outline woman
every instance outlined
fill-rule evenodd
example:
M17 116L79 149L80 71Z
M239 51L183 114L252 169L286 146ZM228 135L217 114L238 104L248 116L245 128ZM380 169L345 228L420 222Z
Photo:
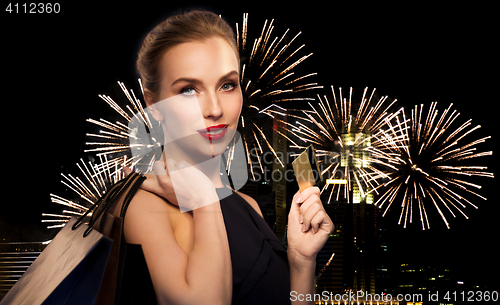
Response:
M217 15L203 11L192 11L166 19L147 35L138 56L137 67L143 81L145 101L154 118L160 122L165 135L164 159L155 163L154 170L130 203L123 223L126 243L141 245L157 299L160 304L290 304L290 291L300 294L314 293L313 286L316 256L333 230L333 223L326 213L319 198L319 188L312 187L294 195L288 219L288 250L283 247L264 220L258 204L249 196L233 191L220 180L220 155L224 152L236 129L242 105L238 52L231 27Z

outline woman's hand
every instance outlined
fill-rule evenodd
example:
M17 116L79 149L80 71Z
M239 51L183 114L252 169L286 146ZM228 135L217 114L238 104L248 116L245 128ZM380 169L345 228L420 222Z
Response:
M190 211L215 202L219 201L213 182L201 171L196 168L185 161L176 162L169 158L166 163L160 161L156 161L153 166L153 173L147 174L147 178L141 186L141 188L166 199L171 203L180 207L181 211ZM132 170L124 168L125 174L128 175ZM197 191L193 191L195 187Z
M162 161L156 161L153 165L153 171L145 175L147 178L142 184L140 188L157 195L166 199L171 203L178 206L178 203L170 176L167 171L166 164ZM124 166L123 171L127 177L133 170L129 168Z
M334 224L326 212L320 199L320 191L318 187L310 187L301 192L299 191L294 195L292 205L289 213L287 234L288 238L288 256L291 263L299 263L303 261L311 262L315 261L317 253L319 252L326 242L334 228Z

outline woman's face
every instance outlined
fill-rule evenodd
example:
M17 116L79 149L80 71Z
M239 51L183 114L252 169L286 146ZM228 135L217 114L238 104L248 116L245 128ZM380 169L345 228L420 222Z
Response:
M223 153L233 136L237 126L242 106L242 95L239 83L239 64L236 54L227 41L221 38L210 38L205 40L183 43L168 50L164 55L160 65L161 89L158 100L152 103L151 99L147 105L154 104L153 116L161 122L166 136L166 145L176 145L187 154L208 157L212 157Z

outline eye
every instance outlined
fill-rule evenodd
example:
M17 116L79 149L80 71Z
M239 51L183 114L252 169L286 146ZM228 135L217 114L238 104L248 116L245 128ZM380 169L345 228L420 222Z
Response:
M187 88L183 88L180 93L187 96L195 95L196 93L196 89L192 87L185 87Z
M222 91L230 91L234 89L235 87L236 86L232 83L226 83L222 85L221 88Z

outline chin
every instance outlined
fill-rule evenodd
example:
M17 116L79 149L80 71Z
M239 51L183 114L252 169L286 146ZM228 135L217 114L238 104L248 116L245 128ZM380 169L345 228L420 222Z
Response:
M233 138L236 132L236 130L231 128L227 128L227 131L225 135L222 139L215 141L211 141L210 144L211 142L212 157L213 157L221 155L226 151L229 144Z

